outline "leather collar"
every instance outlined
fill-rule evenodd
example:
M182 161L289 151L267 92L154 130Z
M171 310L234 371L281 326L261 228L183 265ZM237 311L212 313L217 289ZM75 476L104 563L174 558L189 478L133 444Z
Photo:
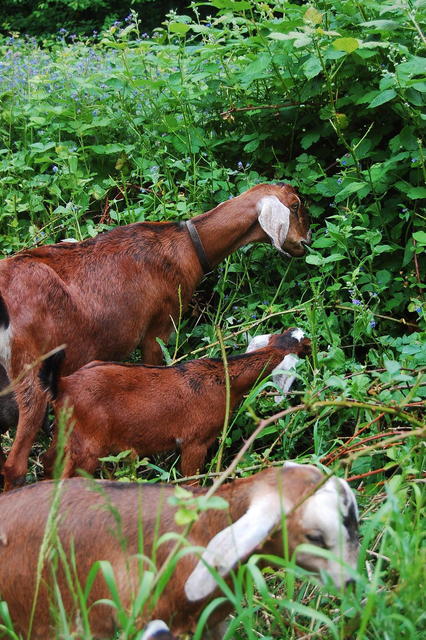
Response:
M188 220L184 222L189 234L198 258L204 272L205 273L210 272L212 269L210 264L207 258L201 239L195 226L191 220Z

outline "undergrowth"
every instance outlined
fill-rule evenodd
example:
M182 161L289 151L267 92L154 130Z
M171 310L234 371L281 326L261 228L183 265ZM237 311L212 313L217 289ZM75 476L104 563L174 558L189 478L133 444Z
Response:
M243 351L249 337L299 325L313 341L312 357L298 366L298 387L282 405L275 406L272 386L257 385L226 429L219 466L215 447L201 481L206 483L230 463L261 418L268 418L290 405L293 411L269 421L239 462L235 473L243 476L290 458L325 466L348 479L358 492L362 521L362 547L355 593L340 594L303 579L290 560L278 560L279 569L261 573L255 557L237 571L233 584L234 617L228 638L294 638L419 639L424 625L424 496L422 489L426 351L425 336L424 272L426 171L422 137L425 119L424 1L324 0L311 3L213 0L214 17L203 20L173 13L151 34L141 33L136 15L93 38L79 40L63 31L42 49L31 39L15 35L0 40L0 138L0 244L4 257L24 247L70 238L83 239L120 224L146 220L186 219L262 181L290 181L309 202L314 241L305 259L287 261L265 245L248 246L228 258L204 280L165 352L168 360L219 354L222 334L228 353ZM180 481L176 455L136 460L125 453L105 461L101 474L124 481ZM41 441L32 452L31 478L37 478L40 454L46 443ZM134 630L119 637L138 638ZM10 629L3 604L0 614Z

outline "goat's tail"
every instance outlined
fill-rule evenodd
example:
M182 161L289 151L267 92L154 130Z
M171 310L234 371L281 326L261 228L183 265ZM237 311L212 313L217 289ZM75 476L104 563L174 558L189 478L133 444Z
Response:
M50 392L52 400L56 399L58 392L58 384L61 366L65 356L65 349L62 348L44 360L39 373L39 378L43 389Z
M9 327L10 321L9 313L5 302L1 294L0 295L0 328L6 329Z

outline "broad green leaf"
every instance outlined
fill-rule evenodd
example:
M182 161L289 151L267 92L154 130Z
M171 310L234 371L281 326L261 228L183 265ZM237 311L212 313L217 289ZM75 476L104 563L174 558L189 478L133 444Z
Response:
M170 32L175 33L179 35L184 35L189 31L190 27L190 26L184 23L178 22L173 22L168 25L168 27Z
M322 67L320 62L318 58L314 57L310 57L307 62L303 66L303 70L305 75L307 79L311 79L315 77L322 71Z
M334 48L340 51L344 51L349 54L358 49L360 44L358 39L350 37L345 38L338 38L332 43Z
M368 108L374 108L383 104L393 99L397 94L395 90L393 89L389 89L380 93L371 101L367 107Z
M416 242L422 245L426 245L426 232L422 231L418 231L414 233L413 232L413 237Z

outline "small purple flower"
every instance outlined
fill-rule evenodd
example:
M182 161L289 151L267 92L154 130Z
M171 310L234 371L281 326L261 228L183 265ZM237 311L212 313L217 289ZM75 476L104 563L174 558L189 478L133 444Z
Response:
M242 162L240 160L237 164L237 168L240 170L243 170L244 166Z
M337 181L338 184L341 184L342 182L342 178L338 178Z
M60 28L59 30L59 34L63 35L67 33L67 30L64 28Z
M212 25L211 22L207 22L206 25L209 29Z
M361 305L361 301L358 299L353 299L351 300L352 304L353 304L357 306Z
M76 40L77 36L76 34L71 34L70 37L71 40L74 41Z
M131 22L133 18L132 14L130 14L125 18L125 22L128 23L130 23Z
M411 162L414 163L418 162L417 161L417 158L411 158Z
M256 315L255 313L251 315L252 320L253 319L256 319L257 317L257 313Z
M373 328L376 326L376 322L375 320L371 320L369 324L370 327Z
M345 160L341 160L341 164L344 165L348 164L347 163L347 161Z
M422 309L419 307L418 307L415 309L418 314L421 314L422 313Z
M53 165L52 168L53 173L57 173L58 171L59 170L57 165Z
M121 25L121 21L116 20L113 24L114 27L119 27Z

